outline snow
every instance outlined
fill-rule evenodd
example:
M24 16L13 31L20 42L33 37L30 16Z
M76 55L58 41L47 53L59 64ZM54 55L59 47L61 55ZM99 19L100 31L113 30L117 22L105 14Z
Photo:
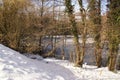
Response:
M65 68L61 66L56 64L56 63L53 64L45 61L43 60L35 60L28 58L27 57L22 55L19 53L4 46L0 44L0 80L77 80L77 78L70 70Z
M43 57L42 57L37 54L37 55L26 53L23 54L29 58L39 60L43 60Z
M37 55L27 55L25 56L21 54L20 53L13 50L0 44L0 80L119 80L120 78L120 71L118 71L115 73L108 71L109 70L105 67L101 68L96 68L96 66L89 66L86 62L83 66L83 68L74 67L74 64L69 62L70 61L63 60L59 60L52 58L48 58L44 59L41 57Z
M49 59L44 59L47 61L59 64L59 65L63 66L71 71L73 72L71 73L73 73L79 78L76 80L120 80L120 71L118 71L115 73L108 71L108 68L106 67L98 68L95 66L86 65L88 64L86 62L83 66L83 68L74 67L74 64L73 64L68 61L63 60L65 61L61 60L63 61L60 60L52 59L53 60Z

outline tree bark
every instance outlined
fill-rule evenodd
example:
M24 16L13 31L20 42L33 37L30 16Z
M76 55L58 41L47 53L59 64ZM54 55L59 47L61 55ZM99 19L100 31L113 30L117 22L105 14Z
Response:
M102 52L101 54L102 50L99 42L97 42L95 48L95 55L96 61L96 65L98 68L101 67L102 61Z
M87 28L85 20L86 22L86 12L83 6L83 1L82 0L78 0L78 4L79 2L81 16L83 28L82 37L82 49L80 59L80 65L84 64L83 63L85 52L86 40L87 32Z
M115 68L116 64L117 52L114 51L114 52L110 50L109 61L108 68L110 71L114 71L116 67Z

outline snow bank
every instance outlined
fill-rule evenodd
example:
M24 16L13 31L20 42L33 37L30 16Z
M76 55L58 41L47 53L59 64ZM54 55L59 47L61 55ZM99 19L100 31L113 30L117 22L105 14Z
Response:
M77 80L77 76L76 78L73 73L69 70L64 67L61 66L54 63L55 64L51 64L45 61L41 61L30 59L22 55L17 52L6 47L0 44L0 80Z

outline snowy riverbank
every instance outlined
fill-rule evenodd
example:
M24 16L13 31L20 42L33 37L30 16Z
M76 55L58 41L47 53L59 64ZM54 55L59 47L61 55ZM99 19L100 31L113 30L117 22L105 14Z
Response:
M29 59L37 56L33 55L29 58L15 51L0 44L0 80L119 80L120 78L120 71L118 71L115 73L108 71L109 70L105 67L99 68L99 69L95 66L91 66L84 64L84 66L83 68L73 67L75 66L71 63L65 60L61 60L51 59L50 58L44 59L41 57L37 57L37 59Z

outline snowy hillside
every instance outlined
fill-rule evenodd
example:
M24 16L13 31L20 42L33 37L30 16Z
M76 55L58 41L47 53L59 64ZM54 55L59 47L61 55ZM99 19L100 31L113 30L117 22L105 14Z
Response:
M68 61L52 59L43 59L39 57L37 60L28 58L26 56L22 55L19 53L4 46L0 44L0 80L119 80L120 78L120 72L114 73L107 70L107 68L101 68L97 69L96 66L92 66L84 65L84 68L81 68L73 67L73 64L68 62ZM32 56L31 58L33 58Z

